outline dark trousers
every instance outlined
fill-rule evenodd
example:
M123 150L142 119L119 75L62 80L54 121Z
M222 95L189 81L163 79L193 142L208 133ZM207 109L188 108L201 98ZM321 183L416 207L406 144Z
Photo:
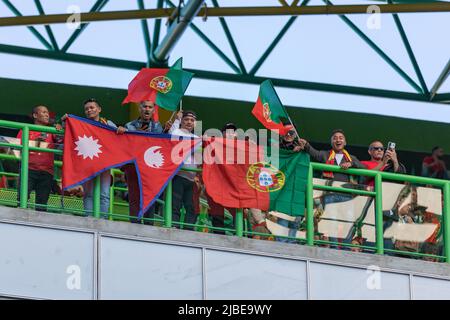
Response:
M41 171L29 170L28 175L28 190L27 201L29 198L30 194L34 189L35 193L35 207L36 211L47 211L46 205L47 205L53 182L53 175L45 171ZM20 182L17 189L18 191L17 198L20 202Z
M137 172L135 166L132 164L128 164L121 168L125 173L127 183L128 187L128 192L129 210L130 222L136 223L140 223L142 220L132 217L137 217L139 212L140 206L140 191ZM154 218L154 211L155 205L153 204L143 215L144 218ZM149 221L144 221L144 224L154 224Z
M217 203L208 195L207 196L207 197L209 208L208 212L211 218L212 227L223 228L225 227L225 207L224 207ZM236 215L236 209L234 208L226 208L230 213L233 217L232 228L234 228L234 219ZM213 232L217 234L226 234L224 230L214 230Z
M175 176L172 181L172 208L173 212L172 219L173 222L180 222L180 212L182 205L185 209L186 213L184 223L195 224L198 216L194 214L193 195L194 182L187 179L179 176ZM185 226L184 229L192 230L195 229L191 226Z
M226 227L225 226L225 221L224 215L220 216L216 216L212 215L211 218L211 222L213 227L222 228ZM214 230L213 232L217 234L221 234L225 235L225 231L221 230Z

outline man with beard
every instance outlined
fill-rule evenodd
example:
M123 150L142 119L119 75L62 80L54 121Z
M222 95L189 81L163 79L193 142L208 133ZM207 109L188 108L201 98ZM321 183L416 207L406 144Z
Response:
M151 101L142 101L139 107L140 117L137 119L127 123L124 127L129 131L140 131L159 134L163 132L163 128L159 122L153 120L155 103ZM140 191L137 172L134 164L127 164L121 168L125 172L128 188L129 209L130 221L136 223L140 222L138 219L130 217L138 217L140 202ZM143 218L154 218L154 204L143 214ZM148 222L143 222L146 224L151 224Z
M445 162L443 161L444 157L444 153L442 147L437 146L432 149L432 155L424 158L422 165L422 176L433 178L444 179L449 179L449 177L446 166Z

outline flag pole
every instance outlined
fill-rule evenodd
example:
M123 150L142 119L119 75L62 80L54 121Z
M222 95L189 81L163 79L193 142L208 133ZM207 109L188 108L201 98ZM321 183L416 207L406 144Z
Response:
M292 121L289 115L288 114L288 119L293 128L294 131L296 135L297 139L300 139L300 137L295 126ZM284 109L284 106L283 107ZM286 113L287 115L287 112Z
M177 111L173 111L171 116L169 120L169 122L171 122L175 114L179 112L176 110ZM182 111L182 100L180 100L180 110L178 111Z
M273 85L273 84L270 79L268 79L278 100L283 109L285 114L286 114L289 121L293 129L296 134L297 139L300 139L300 137L295 126L292 121L285 107L281 101L281 100L278 95Z

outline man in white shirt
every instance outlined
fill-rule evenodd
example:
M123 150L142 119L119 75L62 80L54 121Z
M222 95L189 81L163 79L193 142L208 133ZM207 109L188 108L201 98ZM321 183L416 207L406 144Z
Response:
M198 216L194 213L193 196L194 180L196 176L196 172L180 170L172 181L172 189L173 193L172 198L172 208L173 212L172 219L173 222L180 222L180 210L182 206L185 208L186 213L184 223L195 224ZM172 125L169 131L170 134L178 136L187 137L200 138L193 133L196 123L197 117L194 111L185 111L178 113L177 118ZM188 169L197 168L192 154L186 160L184 163L183 168ZM184 229L193 230L194 226L185 226Z

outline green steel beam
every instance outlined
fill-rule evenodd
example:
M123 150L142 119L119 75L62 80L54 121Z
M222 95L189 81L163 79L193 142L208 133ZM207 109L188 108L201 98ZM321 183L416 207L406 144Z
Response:
M55 60L62 61L82 63L87 64L101 66L118 68L135 70L139 70L147 65L145 62L138 62L107 58L91 56L76 54L44 50L17 46L5 45L0 44L0 52L38 58L42 58Z
M449 75L450 73L450 58L449 60L441 73L433 86L431 90L430 100L434 99L436 97L437 93L437 92L441 86L445 81Z
M288 21L281 30L266 50L261 56L252 68L249 73L254 76L256 73L273 50L283 37L290 28L297 18L298 17L290 17Z
M197 15L199 17L253 16L272 16L325 15L336 14L340 15L345 14L366 14L368 5L347 5L327 6L321 5L319 6L288 6L266 7L226 7L201 9ZM96 12L82 13L81 18L85 23L97 21L128 20L170 17L174 9L148 9L146 10L134 10L103 12ZM450 12L450 2L433 2L429 3L382 4L377 5L383 14L390 13L434 12ZM30 25L43 24L66 23L71 14L55 14L53 15L39 16L11 17L0 18L0 26L7 26Z
M77 30L75 30L71 36L64 45L61 50L62 52L66 52L69 48L80 35L88 25L88 23L82 23ZM100 10L107 4L109 0L97 0L95 4L93 6L90 11L90 13L99 13ZM80 17L82 21L87 21L85 20L84 15L80 16ZM66 20L70 17L70 14L69 16Z
M278 34L273 41L262 55L259 60L258 60L250 71L251 76L256 74L256 73L267 58L279 42L290 28L297 18L298 17L291 17L285 25ZM302 6L306 6L309 2L311 0L304 0L301 5ZM295 3L291 4L294 5Z
M153 58L153 53L158 46L159 44L160 33L161 25L161 19L156 19L154 26L153 39L152 45L151 48L151 62L155 60L157 60ZM161 9L163 6L164 0L158 0L157 5L157 9Z
M318 91L369 96L397 99L420 101L424 102L429 101L427 96L420 93L413 93L389 90L360 87L340 85L305 81L293 80L274 78L270 78L274 85L280 87ZM204 79L242 83L254 84L258 85L268 78L249 75L239 75L224 73L201 70L193 69L185 69L195 73L195 77Z
M235 221L235 232L236 236L241 237L243 237L244 231L243 233L244 227L244 222L243 213L243 209L238 209L236 210Z
M165 191L164 210L164 227L169 228L173 227L172 226L172 212L173 214L172 207L172 180L169 180Z
M235 72L239 74L241 70L227 57L225 53L218 48L200 29L193 23L190 23L190 28L208 45L225 63ZM166 0L166 3L173 8L177 7L170 0Z
M45 25L45 29L53 47L53 50L59 51L59 48L53 33L50 26L49 25ZM40 0L35 0L35 3L38 11L41 16L44 16L45 14L45 13L41 4Z
M376 237L376 254L384 254L384 235L383 214L383 210L382 205L383 207L382 196L382 178L380 174L375 175L375 190L376 194L375 201L375 215Z
M316 91L351 94L387 98L427 102L429 100L427 96L420 94L398 91L387 90L322 83L283 79L275 78L271 78L274 85L287 88L311 90ZM38 58L42 58L63 61L81 63L100 66L118 68L138 71L146 66L146 62L132 61L83 55L49 51L45 50L0 44L0 52ZM195 73L195 77L201 79L223 81L258 85L268 78L254 76L192 69L186 69L189 71ZM450 101L450 92L443 94L437 94L432 101L445 103Z
M147 20L143 19L142 21L141 19L141 25L143 33L144 41L146 49L147 65L148 68L150 65L151 54L152 52L151 47L151 43L148 24ZM138 4L138 8L141 10L145 10L144 1L145 0L137 0Z
M443 94L438 94L434 95L431 101L431 102L446 103L450 103L450 93L441 93Z
M444 249L445 261L450 264L450 182L448 182L444 185L443 190L443 215L444 245Z
M397 14L393 14L393 17L398 30L402 39L404 45L407 51L409 57L413 66L422 88L422 92L428 95L429 93L426 83L424 79L421 71L416 59L409 42L406 34L402 25L399 17ZM392 2L392 0L388 0L388 2Z
M197 14L200 10L205 0L189 0L182 7L183 1L180 1L179 5L172 15L168 20L169 21L167 31L160 44L157 46L152 54L152 61L157 64L167 65L168 63L170 53L176 45L179 40L187 29L192 23ZM169 0L165 2L171 3Z
M92 202L93 200L93 217L99 219L100 217L100 211L101 206L100 205L101 185L100 175L97 175L94 179L94 184Z
M339 15L340 18L360 37L377 53L380 55L383 60L384 60L409 84L419 93L422 93L422 90L397 64L383 51L366 35L353 23L350 19L343 15ZM334 5L328 0L322 0L325 4L330 4L332 8Z
M219 16L219 20L221 24L226 36L232 50L237 61L241 72L239 73L247 74L247 72L244 64L240 55L237 47L232 36L228 26L225 20L225 18ZM219 7L218 1L216 0L212 0L212 2L215 7Z
M52 50L52 45L38 32L36 28L29 26L27 27L34 36L49 50ZM18 9L8 0L2 0L5 5L16 15L16 17L22 18L24 17ZM0 20L3 19L5 18L0 18ZM15 18L11 18L9 19L13 19Z
M446 1L436 0L394 0L391 2L401 4L422 3L427 2L433 2L437 3L441 2L441 3ZM380 2L380 0L369 0L375 2Z
M22 137L21 141L22 147L21 155L20 176L20 197L19 204L20 208L27 208L28 196L28 179L29 167L28 169L29 163L29 135L30 127L26 126L22 128Z
M197 26L192 23L191 22L190 27L207 45L234 71L237 73L241 73L239 67L234 64L227 56L227 55L216 46Z
M307 245L312 246L314 245L314 201L313 196L314 198L313 187L313 167L311 164L308 169L307 183L306 188L306 207L307 211L306 216L306 231Z

